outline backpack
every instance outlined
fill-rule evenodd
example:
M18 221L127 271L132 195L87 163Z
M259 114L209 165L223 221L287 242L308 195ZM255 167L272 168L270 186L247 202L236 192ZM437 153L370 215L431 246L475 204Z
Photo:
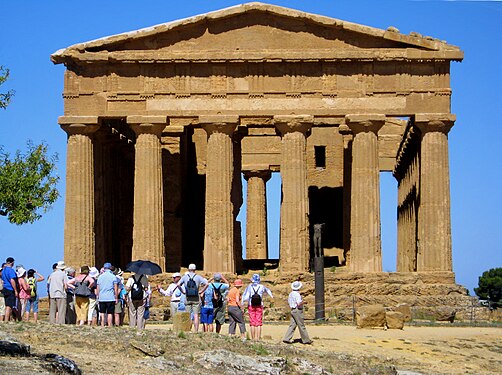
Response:
M223 305L223 299L221 291L222 283L217 289L212 283L212 287L214 291L212 300L213 308L221 308Z
M86 283L85 281L88 276L85 276L83 280L79 282L77 282L77 285L74 291L74 293L76 296L83 297L88 297L91 295L91 291L89 287L89 282Z
M27 283L31 290L30 295L31 298L35 298L37 295L37 282L34 276L29 278L27 278Z
M255 306L254 307L263 305L262 304L262 298L258 293L258 292L260 288L258 287L255 291L255 289L251 287L254 293L251 297L251 306Z
M198 297L198 288L196 282L194 281L195 275L192 279L189 275L188 277L189 279L187 283L186 284L186 296L189 297Z
M131 298L133 301L136 300L143 300L144 296L144 288L142 283L140 282L143 276L142 274L138 280L137 281L134 274L132 277L134 281L134 282L131 289Z

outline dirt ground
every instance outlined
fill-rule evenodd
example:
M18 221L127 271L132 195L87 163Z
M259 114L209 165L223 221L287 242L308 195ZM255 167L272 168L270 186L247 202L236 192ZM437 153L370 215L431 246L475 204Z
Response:
M307 323L307 327L314 345L290 344L281 343L288 324L265 323L263 330L263 340L260 344L227 336L228 324L223 327L223 334L206 333L178 335L172 331L172 324L147 324L147 329L141 333L128 327L78 327L70 325L58 326L45 323L0 323L0 340L11 340L30 345L32 353L39 357L49 353L57 353L75 361L84 374L107 374L210 373L217 370L204 368L200 361L201 357L224 349L227 356L234 354L247 355L255 359L284 358L289 363L303 359L322 369L317 371L288 368L280 374L399 374L403 375L420 374L426 375L445 374L482 374L493 375L502 373L502 328L490 327L466 327L437 325L432 327L405 326L404 330L383 330L357 329L353 326L334 324L313 325ZM33 373L45 373L35 359L24 359L0 355L0 373L18 374ZM219 369L221 374L235 374L232 369ZM137 347L147 347L148 355Z
M423 327L415 326L407 326L402 330L364 329L358 329L354 326L340 325L307 325L307 329L311 338L315 343L311 346L304 346L298 342L293 345L307 349L331 353L347 353L358 355L370 355L393 364L399 369L429 374L502 374L502 328L446 326ZM268 343L281 343L283 336L287 329L287 324L266 324L262 331L263 340ZM148 329L172 329L170 324L149 325ZM299 338L298 330L293 338Z

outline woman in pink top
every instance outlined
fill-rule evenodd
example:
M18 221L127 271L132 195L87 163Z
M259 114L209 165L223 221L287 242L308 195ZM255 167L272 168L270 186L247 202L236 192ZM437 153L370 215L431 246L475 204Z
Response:
M27 303L31 296L31 290L25 278L26 276L26 270L22 267L21 267L17 270L17 274L19 285L20 290L19 294L20 306L21 304L20 319L25 316L26 307Z

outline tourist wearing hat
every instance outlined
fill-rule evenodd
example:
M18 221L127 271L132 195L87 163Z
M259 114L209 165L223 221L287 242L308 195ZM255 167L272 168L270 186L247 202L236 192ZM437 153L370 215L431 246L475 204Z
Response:
M196 264L190 264L188 268L188 273L181 278L177 284L179 287L184 286L185 288L186 301L185 305L186 307L186 311L193 315L193 319L194 331L198 333L199 323L199 317L201 306L199 294L199 289L201 285L203 286L208 283L207 279L197 274L196 273Z
M51 323L64 324L66 315L66 300L68 284L69 280L65 271L66 266L63 260L57 262L55 271L48 277L50 305L49 312L49 320Z
M157 289L160 294L167 297L171 297L170 302L170 313L171 319L174 319L174 315L178 312L178 307L182 296L185 292L184 286L178 287L178 283L181 278L181 273L177 272L172 274L172 278L173 280L166 290L162 289L161 284L157 285Z
M299 292L303 284L299 281L294 281L291 285L292 291L289 295L288 299L288 303L291 309L291 317L290 324L286 333L282 341L289 344L293 343L292 339L296 327L298 327L300 334L302 344L312 344L312 341L309 336L305 326L304 321L303 307L305 304Z
M242 304L248 307L248 311L251 330L251 336L253 340L260 340L263 322L263 313L264 309L263 300L263 294L266 292L273 299L272 291L260 283L260 276L257 274L253 274L252 278L252 282L246 289L242 298Z
M3 268L2 275L2 279L4 287L3 292L4 297L5 301L5 321L9 321L11 316L16 308L17 306L17 299L19 294L19 290L17 284L17 275L13 268L14 264L14 258L8 257Z
M243 315L243 310L242 305L240 299L240 290L243 285L242 279L236 279L233 284L233 287L229 291L227 296L228 300L229 331L229 335L235 335L236 330L236 326L238 323L242 339L245 338L246 330Z
M19 305L18 311L20 311L20 317L24 317L26 310L26 306L31 296L31 290L26 280L26 275L27 271L22 266L18 268L16 272L18 281L19 289Z
M113 326L113 321L115 309L115 305L118 300L118 281L116 276L111 272L112 264L107 262L103 266L104 272L98 277L97 282L96 294L99 305L99 313L101 325L103 328L105 325L105 314L106 316L106 325L109 327Z

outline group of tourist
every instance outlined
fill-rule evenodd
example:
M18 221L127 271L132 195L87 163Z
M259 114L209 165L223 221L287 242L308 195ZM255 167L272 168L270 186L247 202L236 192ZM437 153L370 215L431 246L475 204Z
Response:
M165 290L158 284L157 289L162 295L171 297L170 306L171 316L173 317L180 312L188 312L193 322L193 328L196 333L201 322L205 332L221 332L221 328L225 322L226 313L228 313L229 323L228 335L235 335L238 325L242 339L246 337L246 328L244 320L244 311L247 309L252 340L260 340L263 323L263 315L264 307L263 298L266 293L271 299L273 296L271 290L261 283L260 275L253 274L251 282L240 296L243 283L241 279L235 279L232 287L222 274L216 273L209 281L197 274L195 264L190 264L187 273L182 276L178 271L172 275L173 281ZM312 344L304 323L303 310L304 302L299 292L302 286L301 281L296 281L291 284L292 291L289 295L288 302L291 309L291 321L283 340L286 344L291 342L295 329L299 328L302 344Z
M106 262L100 270L95 267L83 265L77 274L76 270L65 265L64 260L53 264L53 271L47 279L47 288L49 299L49 319L50 323L85 325L118 326L123 324L125 311L129 311L129 325L141 330L149 316L150 297L152 292L147 275L141 274L132 274L124 284L123 271ZM183 276L178 271L172 275L173 282L164 290L161 285L157 285L157 290L161 295L170 297L170 310L172 319L180 312L187 312L190 316L194 331L198 333L201 322L204 332L220 332L228 314L229 324L228 335L235 335L238 326L242 338L246 338L246 329L243 312L247 309L252 340L260 340L263 323L264 295L274 298L271 290L261 283L260 275L253 274L251 281L242 294L243 281L238 278L231 283L220 273L216 273L208 280L196 273L196 264L190 264L187 271ZM22 265L14 266L14 258L8 257L2 266L0 284L0 320L28 320L32 312L35 323L38 318L38 297L37 283L44 280L43 276L33 269L26 270ZM303 315L304 302L299 292L302 284L299 280L291 284L292 291L289 295L288 303L291 309L291 322L283 341L290 344L295 328L299 328L302 343L308 344L312 342L305 327Z

